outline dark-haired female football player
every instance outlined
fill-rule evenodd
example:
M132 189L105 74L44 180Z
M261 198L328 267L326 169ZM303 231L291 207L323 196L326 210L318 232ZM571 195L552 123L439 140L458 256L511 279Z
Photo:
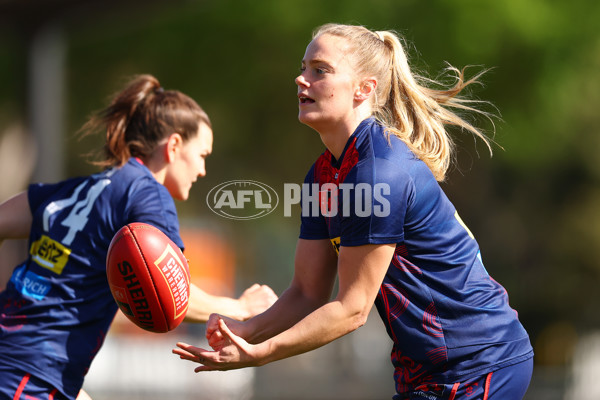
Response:
M84 132L104 131L106 135L105 158L99 163L105 168L102 172L53 184L33 184L25 191L0 204L0 240L11 238L29 238L29 257L16 267L4 291L0 295L0 399L75 399L79 393L90 364L100 348L117 310L107 283L105 261L111 239L121 227L131 222L143 222L155 225L183 249L174 200L187 200L192 183L206 174L205 159L212 151L213 135L209 117L193 99L178 91L164 90L155 76L143 75L133 80L115 97L110 105L86 124ZM186 321L205 322L211 312L220 312L238 319L246 319L266 309L277 298L268 286L253 285L238 299L212 296L192 284ZM88 398L82 390L79 398Z

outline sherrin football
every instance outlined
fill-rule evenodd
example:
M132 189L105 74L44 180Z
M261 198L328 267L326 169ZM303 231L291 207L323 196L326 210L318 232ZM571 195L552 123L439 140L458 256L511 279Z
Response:
M148 331L161 333L173 330L182 322L187 311L190 291L190 275L187 261L178 246L159 229L146 223L130 223L119 230L113 238L109 247L106 263L107 277L111 292L121 311L138 326Z

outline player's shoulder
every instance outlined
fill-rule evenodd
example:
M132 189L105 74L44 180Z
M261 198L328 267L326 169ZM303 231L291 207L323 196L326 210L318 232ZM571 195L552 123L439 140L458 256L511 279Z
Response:
M371 118L362 123L359 127L360 131L357 135L357 141L356 146L362 158L370 157L388 159L397 161L404 160L410 160L415 158L413 153L411 152L406 143L396 136L389 130L385 128L382 124Z
M414 188L420 182L431 180L435 181L431 172L425 163L412 152L404 141L389 131L373 118L363 125L362 131L357 137L356 147L359 155L359 161L353 173L349 174L348 179L358 182L365 182L374 184L385 183L395 187Z
M58 182L50 183L44 183L38 182L30 184L28 188L28 200L32 211L38 208L39 206L64 197L76 190L90 177L88 176L80 176L82 177L69 178Z
M131 158L127 163L120 167L114 167L96 175L96 179L106 179L110 180L111 184L115 189L120 188L124 191L133 192L144 187L151 187L159 189L163 186L154 178L149 169L135 159Z

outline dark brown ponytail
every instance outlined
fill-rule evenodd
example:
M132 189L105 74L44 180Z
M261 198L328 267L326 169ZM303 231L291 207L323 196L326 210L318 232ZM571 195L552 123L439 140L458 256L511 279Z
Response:
M92 117L84 126L82 130L84 136L97 131L106 130L106 141L104 147L104 160L93 162L103 167L122 166L131 157L138 157L142 159L149 157L161 141L173 133L179 133L185 141L197 134L201 122L211 126L208 116L194 100L179 91L163 90L158 80L153 75L140 75L134 79L120 92L113 99L109 106Z

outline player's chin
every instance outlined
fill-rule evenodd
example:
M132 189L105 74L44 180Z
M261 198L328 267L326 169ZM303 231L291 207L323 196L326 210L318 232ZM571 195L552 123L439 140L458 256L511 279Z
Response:
M308 112L306 111L300 110L298 114L298 121L316 130L316 125L318 124L319 120L318 116L313 113Z
M186 188L183 188L176 193L176 195L172 196L177 200L184 201L188 200L189 196L189 194L191 187L191 183L190 186Z
M310 121L310 117L307 112L306 112L301 109L300 109L298 113L298 119L300 122L305 124Z

